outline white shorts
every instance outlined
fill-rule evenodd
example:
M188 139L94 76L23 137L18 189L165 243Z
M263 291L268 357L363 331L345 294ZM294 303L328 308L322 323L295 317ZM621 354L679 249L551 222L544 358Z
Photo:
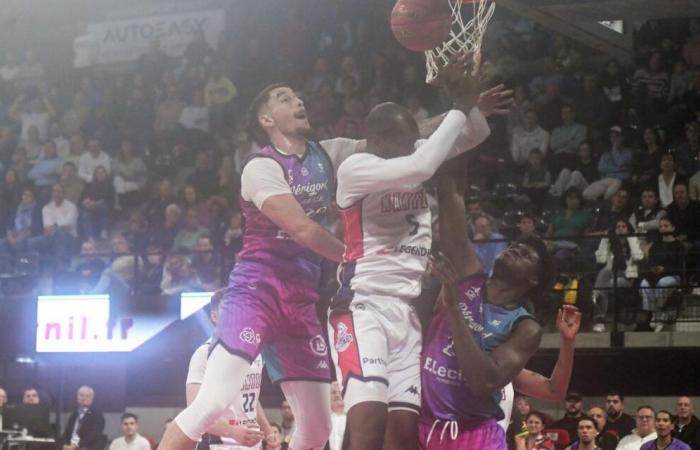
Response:
M407 410L419 413L421 396L420 371L420 360L422 341L420 322L413 306L397 298L382 296L368 296L355 294L348 308L332 309L329 316L329 339L332 343L331 352L335 364L338 381L343 388L343 394L346 411L358 403L370 401L379 401L387 404L389 410Z

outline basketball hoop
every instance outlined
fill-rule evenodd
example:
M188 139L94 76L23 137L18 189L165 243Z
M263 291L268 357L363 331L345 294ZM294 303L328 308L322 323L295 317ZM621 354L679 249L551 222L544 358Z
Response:
M453 56L460 53L469 52L473 53L475 72L479 68L480 54L483 37L495 10L495 0L443 0L448 2L451 7L452 23L449 39L439 46L424 52L426 57L426 82L429 83L434 80L439 70L450 62ZM462 15L462 4L472 4L473 13L470 19L466 20Z

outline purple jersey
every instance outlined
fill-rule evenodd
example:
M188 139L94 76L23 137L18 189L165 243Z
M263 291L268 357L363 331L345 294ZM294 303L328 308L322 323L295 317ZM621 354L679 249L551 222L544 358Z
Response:
M245 221L245 229L242 249L238 256L241 263L250 262L262 263L277 270L292 274L296 277L302 276L311 281L318 281L321 256L298 244L263 214L253 203L241 199L241 206ZM328 226L327 214L335 193L335 179L333 166L328 156L321 146L315 143L309 142L304 156L282 154L271 146L267 146L249 157L247 162L254 158L271 158L280 165L293 195L309 217L324 226Z
M676 438L673 438L669 446L665 447L664 450L691 450L691 447L687 444L683 442ZM657 438L655 440L645 443L640 447L640 450L658 450L659 448L657 444Z
M424 345L421 366L422 394L422 416L430 418L459 421L474 419L503 419L503 412L499 406L501 394L499 389L490 399L480 398L472 393L462 375L453 347L452 332L447 311L443 308L437 311L428 328ZM464 279L459 286L459 307L466 322L483 350L490 352L509 338L511 331L518 321L532 316L522 307L510 310L485 302L485 289L486 275L474 275Z

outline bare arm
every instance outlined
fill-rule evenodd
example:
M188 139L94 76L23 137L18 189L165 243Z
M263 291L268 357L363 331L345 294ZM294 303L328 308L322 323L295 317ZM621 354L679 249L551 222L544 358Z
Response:
M541 327L533 320L523 320L518 323L512 332L508 340L490 352L483 351L476 342L472 333L463 317L458 304L456 288L458 276L449 262L444 258L434 264L434 271L443 282L442 298L447 308L454 344L454 348L460 368L467 382L474 394L486 398L515 378L522 370L527 362L539 346L542 333Z
M255 409L256 407L256 413L258 425L260 426L260 429L264 436L266 436L270 433L271 429L270 424L266 416L264 409L261 404L257 399Z
M526 369L522 370L513 381L514 387L517 391L531 397L553 401L560 401L564 400L568 387L573 367L575 339L580 327L581 315L577 308L571 305L565 305L558 311L557 324L561 338L558 358L551 376L547 378L540 374Z
M309 218L292 194L272 195L264 201L261 210L263 214L284 231L297 243L332 261L341 262L344 249L344 245L316 222Z

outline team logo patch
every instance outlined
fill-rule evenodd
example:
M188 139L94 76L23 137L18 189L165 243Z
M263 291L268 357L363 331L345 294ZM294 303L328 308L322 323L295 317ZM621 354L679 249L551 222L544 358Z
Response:
M308 176L309 174L309 172L307 168L302 166L301 171L302 176Z
M443 348L442 351L443 354L449 357L453 357L456 356L454 349L454 344L453 337L449 335L448 340L448 345Z
M327 355L327 346L324 338L320 335L316 335L309 342L311 350L318 356L323 356Z
M325 360L320 360L316 367L318 369L329 369L329 365L328 364Z
M348 348L354 339L352 335L348 330L348 327L342 322L337 325L337 341L335 347L337 352L341 353L348 349Z
M418 389L415 385L411 385L405 392L407 392L417 396L419 393Z
M260 344L260 335L251 328L247 327L240 332L239 338L244 342L250 344Z

